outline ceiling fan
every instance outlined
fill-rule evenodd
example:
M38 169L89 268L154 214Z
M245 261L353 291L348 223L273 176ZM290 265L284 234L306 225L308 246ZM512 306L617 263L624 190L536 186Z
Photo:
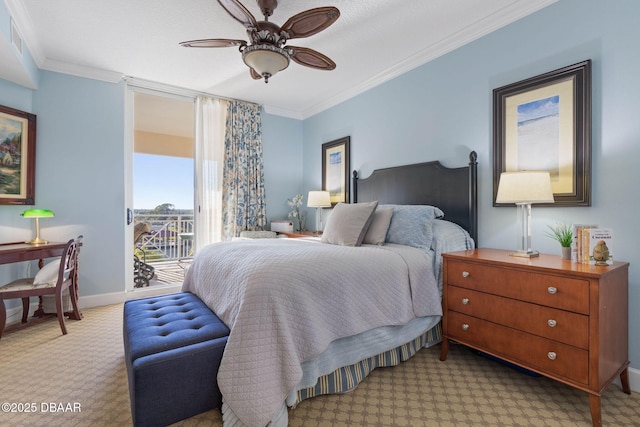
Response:
M218 0L221 6L235 19L245 26L250 40L249 45L245 40L222 39L206 39L181 42L180 46L206 48L229 47L238 46L244 62L250 69L251 77L255 79L264 78L265 83L278 72L287 68L291 60L301 65L321 70L333 70L337 66L329 57L309 48L286 45L287 41L291 39L308 37L318 33L328 27L336 21L341 14L336 7L324 7L314 8L297 14L288 19L281 27L267 20L277 6L277 0L256 0L264 16L264 21L257 21L251 13L237 0Z

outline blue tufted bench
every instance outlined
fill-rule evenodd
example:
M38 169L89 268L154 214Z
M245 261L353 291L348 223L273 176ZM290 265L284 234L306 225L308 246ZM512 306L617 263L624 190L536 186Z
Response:
M217 385L217 373L230 330L195 294L184 292L180 293L126 301L124 305L123 322L123 336L133 424L137 426L164 426L220 406L221 395Z

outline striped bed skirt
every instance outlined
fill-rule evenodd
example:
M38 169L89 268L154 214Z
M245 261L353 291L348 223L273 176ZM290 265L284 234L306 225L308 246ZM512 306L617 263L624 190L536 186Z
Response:
M421 348L430 344L435 344L441 341L442 337L442 330L441 321L438 324L423 334L408 342L398 347L363 360L355 364L340 368L329 374L319 378L315 386L298 390L296 402L294 406L306 399L320 395L346 393L356 388L361 381L365 378L375 369L379 367L384 367L395 366L409 359Z

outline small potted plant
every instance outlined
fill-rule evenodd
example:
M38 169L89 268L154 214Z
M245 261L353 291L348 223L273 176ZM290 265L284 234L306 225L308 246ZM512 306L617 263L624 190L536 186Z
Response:
M560 243L562 252L562 259L571 259L571 247L573 240L572 226L564 224L556 224L554 227L548 226L551 231L546 233L546 236L552 238Z
M298 222L298 231L304 230L305 225L306 213L301 210L303 203L303 194L296 194L292 199L288 199L287 203L292 210L289 212L288 217Z

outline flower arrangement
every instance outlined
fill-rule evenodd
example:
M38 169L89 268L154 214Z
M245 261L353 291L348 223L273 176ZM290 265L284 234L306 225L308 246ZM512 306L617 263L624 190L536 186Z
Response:
M559 242L562 247L571 247L573 239L572 227L568 225L564 224L556 224L554 227L548 226L551 231L544 234L545 235Z
M291 219L298 222L298 231L304 230L306 217L306 213L300 209L303 204L303 194L296 194L292 199L288 199L287 202L288 206L292 208L287 217Z

